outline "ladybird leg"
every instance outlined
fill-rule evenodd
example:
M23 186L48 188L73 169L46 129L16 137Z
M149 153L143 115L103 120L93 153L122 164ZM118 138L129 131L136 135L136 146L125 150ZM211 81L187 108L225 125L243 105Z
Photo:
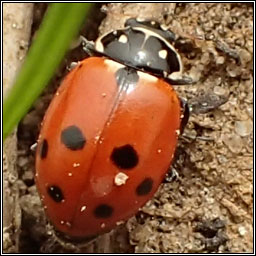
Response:
M228 101L228 96L220 96L212 92L208 92L207 94L201 95L192 99L188 102L184 102L186 101L184 99L180 99L181 101L181 106L184 112L183 113L184 116L186 115L186 108L188 108L189 113L198 114L204 114L209 112L219 107L224 104ZM188 118L184 117L184 121L183 119L181 122L181 127L180 132L182 135L181 137L186 140L186 139L190 140L194 140L198 139L204 141L214 141L214 139L210 137L200 136L199 136L195 134L182 134L183 131L187 122Z
M201 95L190 100L188 104L189 106L190 112L196 114L202 114L207 113L219 107L228 101L228 96L218 95L212 92L208 92L207 94Z
M82 41L83 49L89 56L95 55L95 49L94 42L92 41L87 40L85 37L81 36L80 36Z
M190 113L190 109L186 99L182 98L180 98L180 103L182 112L181 115L181 120L180 131L180 135L182 135L187 124L189 119Z
M221 51L231 58L233 58L236 62L237 65L240 65L241 64L241 60L239 55L236 50L229 47L225 42L218 40L214 40L215 45L217 49Z
M198 135L188 134L183 134L185 128L187 124L189 119L190 113L195 113L191 110L193 109L191 105L188 103L186 99L182 98L180 98L180 103L182 111L181 117L180 134L183 139L195 140L197 139L205 141L213 141L213 139L209 137L197 136Z
M215 140L214 138L210 137L203 136L199 136L194 134L184 134L180 137L183 139L188 142L192 140L193 141L197 140L211 142Z

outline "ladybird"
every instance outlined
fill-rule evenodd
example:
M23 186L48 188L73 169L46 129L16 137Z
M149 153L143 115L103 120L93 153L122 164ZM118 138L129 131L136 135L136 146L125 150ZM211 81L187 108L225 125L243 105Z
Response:
M134 215L154 194L163 180L172 161L177 143L178 136L183 126L184 107L172 85L186 84L191 83L191 79L182 75L182 64L180 56L172 44L175 39L175 35L154 21L139 21L133 18L126 21L124 28L110 32L98 38L94 44L87 41L84 49L92 55L77 64L64 79L49 107L43 120L36 151L36 184L47 215L50 221L58 231L72 238L86 238L95 236L113 229L116 225Z

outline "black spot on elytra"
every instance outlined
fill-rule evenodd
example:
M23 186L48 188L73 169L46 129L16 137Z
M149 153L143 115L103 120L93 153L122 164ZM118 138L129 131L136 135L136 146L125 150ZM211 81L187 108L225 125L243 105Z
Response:
M153 185L153 180L150 178L146 178L137 186L136 190L136 194L139 196L143 196L149 194L151 192Z
M49 195L54 201L58 203L62 201L63 199L64 201L64 197L61 189L57 186L48 186L47 191Z
M108 218L112 216L114 208L106 204L102 204L98 206L97 206L94 211L94 214L96 218Z
M82 132L77 126L73 125L66 128L61 132L61 140L64 145L68 148L72 150L81 150L84 146L86 142L86 140Z
M129 86L133 86L134 87L137 83L139 79L139 77L136 70L132 68L124 67L126 68L121 68L116 71L115 76L117 83L120 87L123 87L128 89Z
M138 160L138 155L134 148L130 145L128 144L123 146L115 148L114 148L111 155L111 159L114 164L118 167L124 169L130 169L135 167L138 163L139 159Z
M46 139L44 139L39 145L39 151L38 151L41 158L42 159L43 159L47 157L48 149L48 143Z

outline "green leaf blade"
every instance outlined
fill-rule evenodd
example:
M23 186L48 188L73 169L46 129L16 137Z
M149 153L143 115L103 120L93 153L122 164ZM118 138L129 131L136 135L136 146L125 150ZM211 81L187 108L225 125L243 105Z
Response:
M41 93L53 75L71 44L72 40L78 33L81 25L92 4L86 3L53 3L49 8L38 32L37 32L35 41L30 48L28 54L13 86L4 101L3 108L3 139L5 139L26 113Z

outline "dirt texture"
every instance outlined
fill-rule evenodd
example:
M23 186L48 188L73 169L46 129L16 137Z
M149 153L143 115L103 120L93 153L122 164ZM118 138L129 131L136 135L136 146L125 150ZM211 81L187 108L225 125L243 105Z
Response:
M185 72L198 81L195 85L175 87L179 94L193 104L194 108L183 136L180 140L173 166L177 174L174 178L171 171L154 197L133 218L113 231L100 237L88 246L80 245L71 242L67 243L57 238L47 222L34 183L34 156L29 147L36 141L41 121L45 111L69 64L86 56L79 47L70 52L49 86L19 126L18 135L18 166L20 201L22 212L22 230L20 238L20 252L52 252L125 253L194 253L213 252L248 253L253 251L253 6L249 4L198 3L166 4L126 4L111 4L102 7L106 17L99 28L100 34L109 30L122 27L126 18L137 17L156 20L164 24L177 34L187 39L177 45L183 61ZM194 97L204 99L213 94L228 100L225 104L204 114L199 114L196 110L200 105ZM92 41L97 37L97 28L104 15L96 7L82 33ZM34 17L34 33L46 8L45 4L37 4Z

